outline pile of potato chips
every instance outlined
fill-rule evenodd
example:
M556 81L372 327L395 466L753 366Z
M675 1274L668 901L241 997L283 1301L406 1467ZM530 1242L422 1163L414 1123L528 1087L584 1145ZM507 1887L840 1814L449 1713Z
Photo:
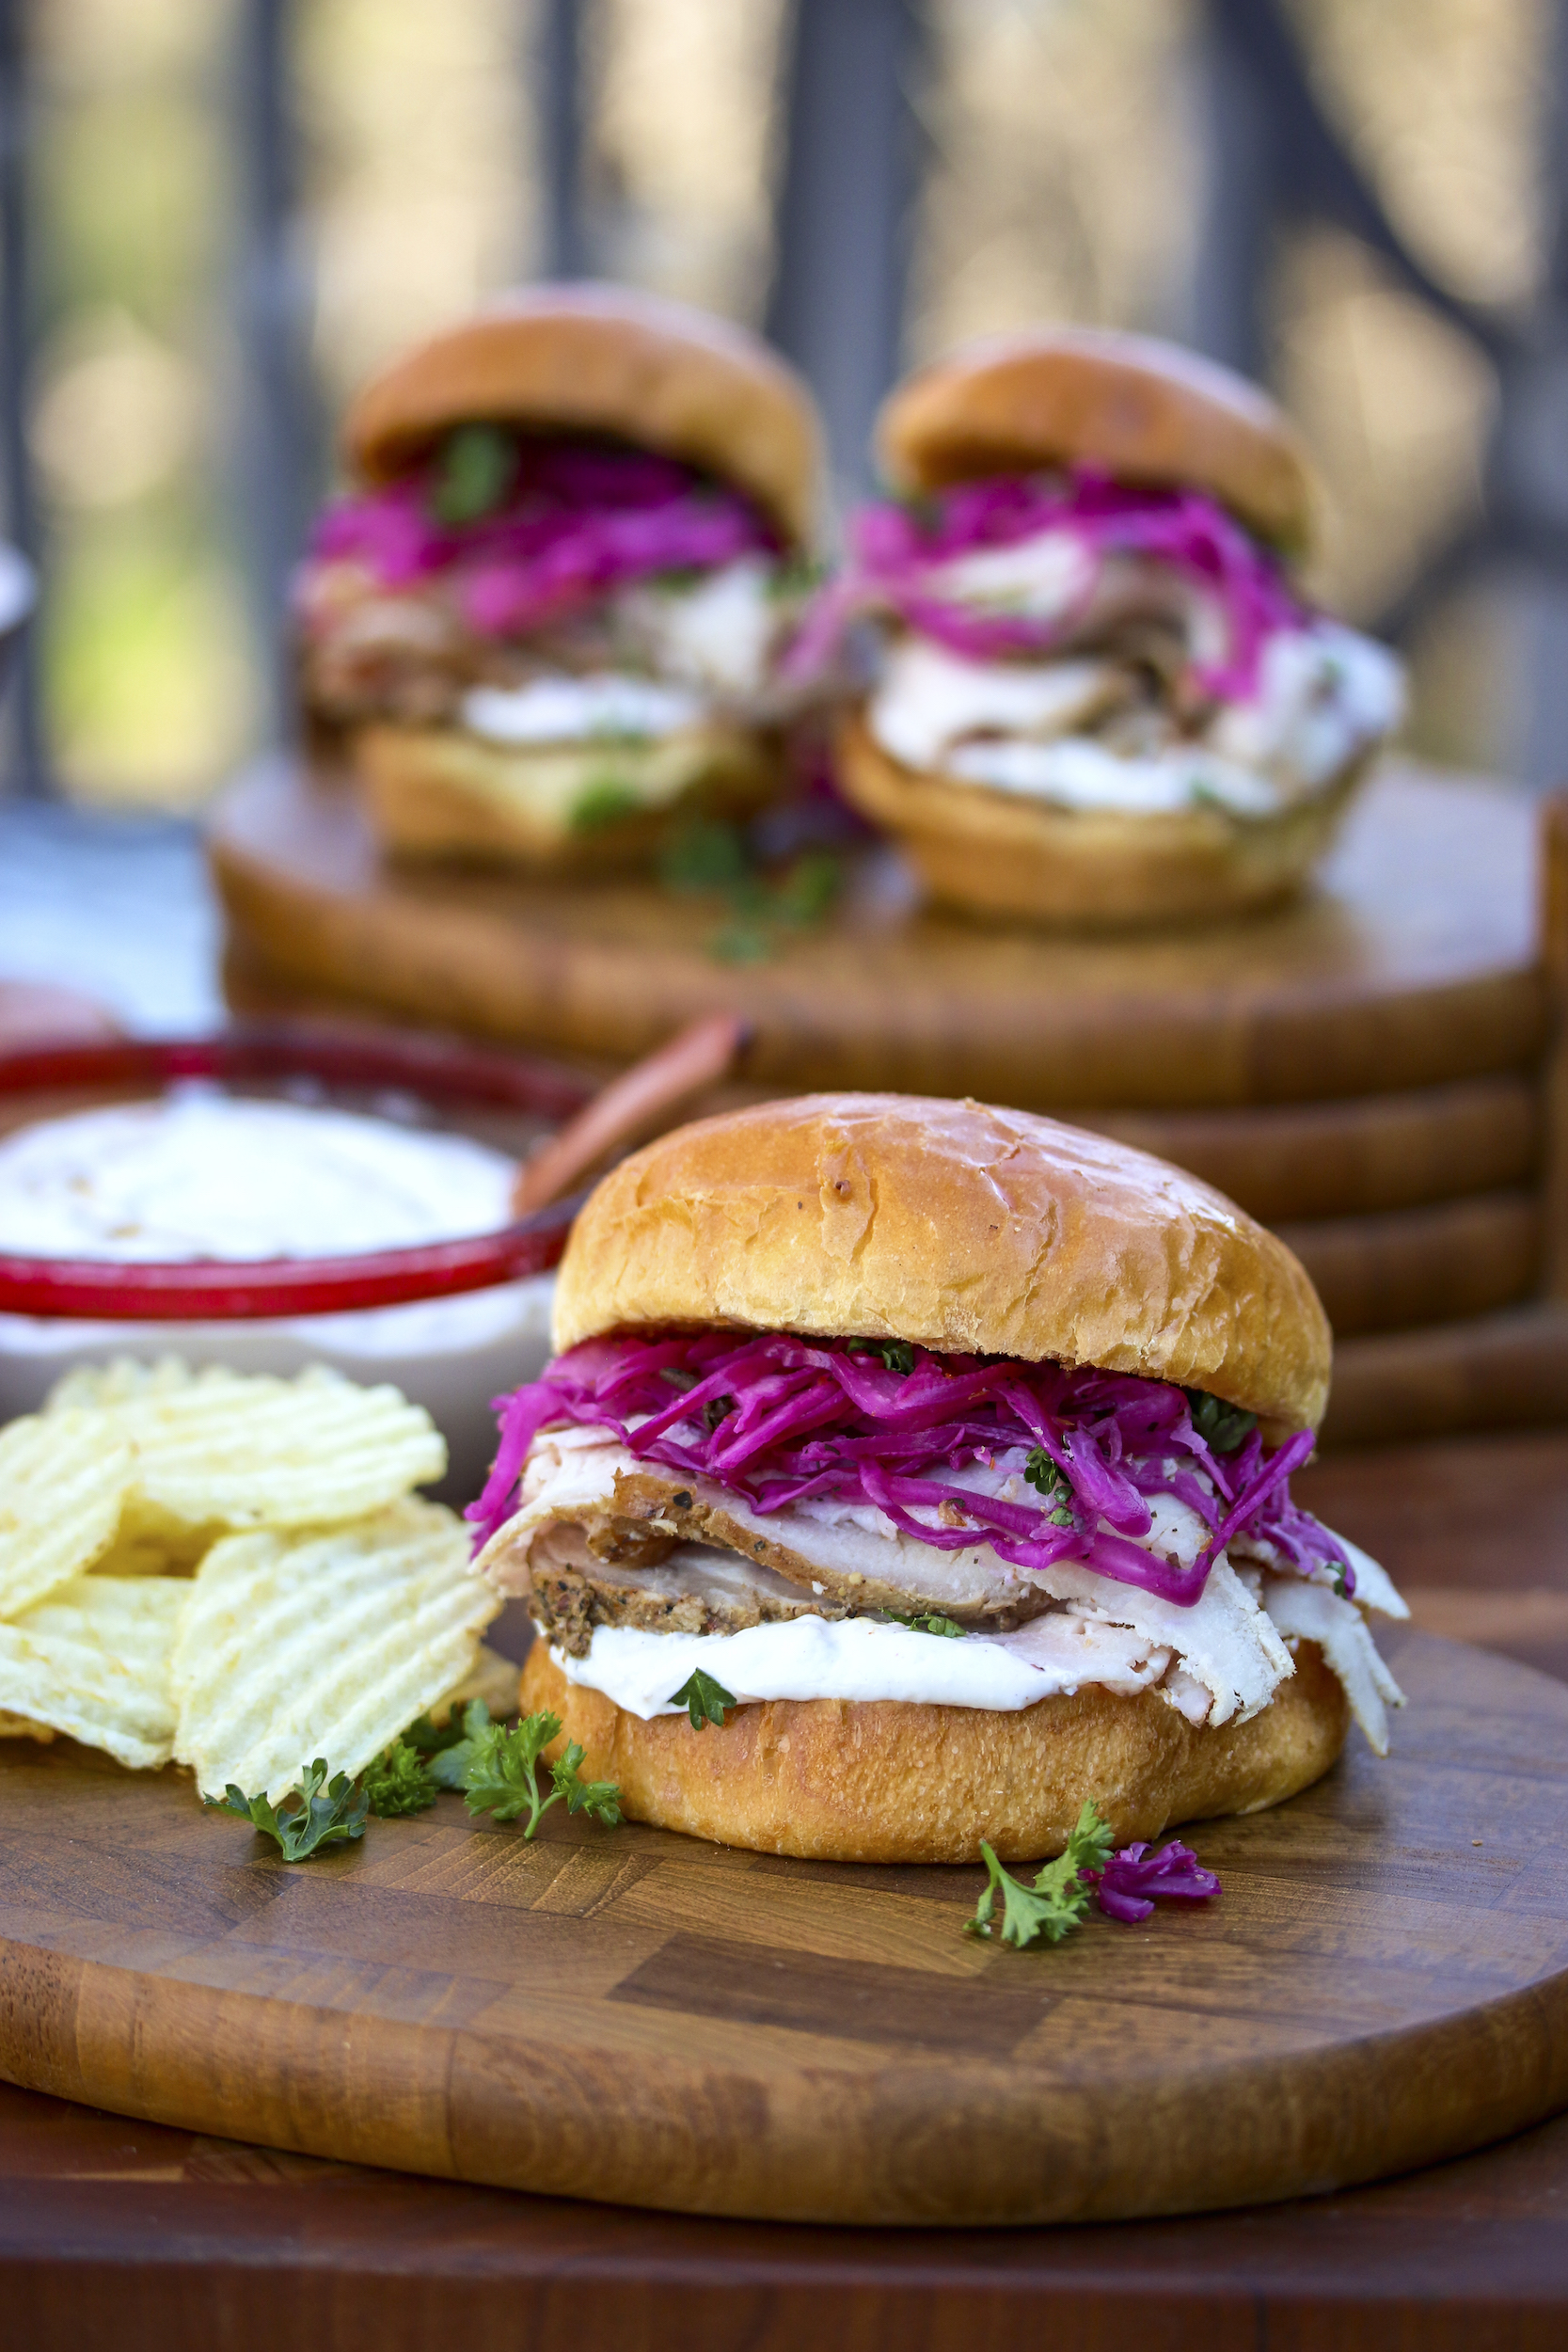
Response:
M479 1642L500 1601L470 1567L467 1530L455 1514L411 1492L445 1472L446 1444L427 1415L389 1386L362 1389L322 1368L289 1380L210 1369L196 1375L173 1360L77 1371L59 1383L44 1410L0 1430L0 1732L50 1739L56 1731L104 1750L131 1769L187 1763L202 1794L219 1795L229 1782L277 1801L316 1756L356 1776L415 1718L459 1692L491 1692L508 1671Z

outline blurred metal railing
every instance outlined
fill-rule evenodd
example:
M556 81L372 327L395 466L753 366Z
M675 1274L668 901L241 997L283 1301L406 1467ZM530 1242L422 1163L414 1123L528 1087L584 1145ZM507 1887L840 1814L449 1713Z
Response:
M1521 325L1459 297L1414 254L1320 102L1279 0L1209 0L1201 40L1208 188L1190 307L1195 342L1255 375L1267 373L1266 299L1281 222L1311 217L1337 221L1371 249L1406 287L1480 346L1497 372L1501 393L1481 519L1458 530L1384 619L1398 635L1481 564L1511 559L1568 586L1568 151L1563 133L1565 0L1555 0L1554 125L1547 164L1560 220L1547 288L1535 316ZM921 87L934 65L925 0L794 0L786 24L786 105L767 327L814 384L827 418L836 484L847 494L865 486L872 415L901 363L910 247L922 179ZM237 487L254 624L265 654L270 727L286 734L291 714L280 624L286 581L321 485L324 451L307 362L308 297L295 210L294 127L289 62L294 0L239 0L233 123L245 207L236 302L246 379ZM48 570L25 440L30 336L26 0L0 0L0 465L8 534ZM527 72L535 111L546 274L575 276L594 266L583 170L593 129L586 79L593 0L534 0ZM22 661L12 721L12 780L22 790L46 791L50 774L33 646ZM1543 657L1536 684L1554 741L1559 703L1568 742L1568 594L1561 650Z

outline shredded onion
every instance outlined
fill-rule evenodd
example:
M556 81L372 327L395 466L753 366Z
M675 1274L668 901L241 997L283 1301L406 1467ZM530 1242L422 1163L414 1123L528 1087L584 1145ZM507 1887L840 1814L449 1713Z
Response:
M1110 554L1135 554L1166 566L1212 596L1227 621L1227 650L1223 662L1193 665L1199 690L1227 701L1244 700L1254 691L1261 646L1278 630L1301 627L1305 611L1288 590L1275 559L1212 500L1196 491L1127 488L1094 469L1080 469L1061 477L1004 476L965 484L920 505L881 502L863 505L850 522L850 559L842 575L818 596L785 665L791 675L810 674L831 660L850 621L875 612L897 619L962 656L980 660L1053 653L1069 625L1062 620L1022 613L982 613L942 594L936 568L960 555L1009 547L1053 530L1071 533L1099 565Z
M1195 1426L1186 1393L1172 1385L1090 1369L911 1351L912 1370L895 1373L864 1345L714 1331L693 1337L591 1339L553 1361L539 1380L497 1402L501 1439L485 1491L468 1512L481 1546L505 1522L534 1436L548 1425L605 1426L637 1456L727 1488L763 1516L817 1497L877 1506L901 1534L945 1550L987 1543L1006 1563L1037 1570L1067 1558L1183 1606L1195 1605L1224 1546L1243 1532L1271 1545L1272 1558L1306 1576L1325 1565L1352 1591L1354 1579L1335 1538L1289 1499L1288 1478L1313 1450L1307 1431L1266 1456L1256 1426L1233 1453L1216 1453ZM1042 1450L1071 1489L1029 1504L993 1499L941 1478L941 1470L987 1466L1018 1448ZM1212 1535L1192 1567L1176 1566L1133 1540L1152 1527L1148 1497L1167 1494L1196 1510ZM942 1524L911 1515L941 1512Z
M524 437L519 442L516 479L502 507L462 527L444 525L431 512L428 469L418 470L381 489L329 505L318 523L309 553L314 562L357 561L388 591L445 575L467 621L477 633L491 638L522 634L581 611L626 582L672 572L713 569L752 552L777 553L778 537L742 496L659 455L576 440Z

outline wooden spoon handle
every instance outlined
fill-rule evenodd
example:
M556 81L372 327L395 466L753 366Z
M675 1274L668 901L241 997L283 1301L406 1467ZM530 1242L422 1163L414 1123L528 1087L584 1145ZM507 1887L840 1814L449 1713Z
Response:
M660 1131L676 1106L721 1080L729 1072L745 1039L746 1024L736 1015L713 1015L698 1020L610 1083L520 1167L513 1193L513 1213L521 1217L562 1196L615 1150Z

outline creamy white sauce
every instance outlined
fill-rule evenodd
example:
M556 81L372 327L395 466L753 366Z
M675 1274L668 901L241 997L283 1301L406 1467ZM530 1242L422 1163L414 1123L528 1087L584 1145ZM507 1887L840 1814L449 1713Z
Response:
M1310 789L1324 786L1361 750L1393 733L1404 717L1405 697L1403 667L1386 646L1329 620L1319 620L1308 630L1277 632L1265 644L1259 662L1259 691L1253 699L1223 708L1210 730L1210 742L1223 757L1291 779Z
M437 1240L493 1230L508 1220L513 1161L470 1139L314 1106L242 1101L193 1088L150 1104L42 1121L0 1141L0 1250L125 1261L306 1257ZM37 1409L60 1372L71 1364L177 1355L186 1361L290 1376L312 1363L327 1363L356 1380L391 1380L432 1413L451 1448L451 1492L477 1493L495 1446L491 1397L538 1375L547 1357L553 1274L393 1307L292 1318L152 1324L0 1314L0 1419Z
M1404 713L1403 670L1395 657L1376 643L1328 620L1317 620L1305 629L1277 631L1263 647L1254 698L1222 707L1203 737L1151 754L1122 753L1085 732L1117 698L1124 673L1111 660L1078 657L1035 661L972 661L911 631L891 647L866 712L869 730L885 751L905 765L1075 809L1153 815L1216 803L1240 817L1266 817L1300 794L1323 788L1354 758L1394 731ZM1194 646L1196 659L1218 660L1224 648Z
M700 723L705 713L703 698L686 687L663 684L627 674L602 673L579 677L563 674L537 678L515 689L479 687L468 690L460 705L463 726L485 740L515 747L532 747L610 739L650 740L666 738Z
M494 1231L507 1222L515 1164L506 1155L464 1136L405 1127L388 1120L305 1104L233 1098L204 1087L180 1089L155 1102L87 1111L30 1124L0 1141L0 1251L49 1257L84 1257L125 1262L311 1258L405 1247Z
M680 1712L673 1694L700 1667L741 1703L787 1698L942 1704L1014 1712L1041 1699L1094 1683L1129 1695L1156 1683L1170 1663L1170 1651L1134 1631L1064 1613L1038 1618L1011 1635L944 1637L866 1617L832 1621L808 1615L724 1635L658 1633L627 1627L597 1627L584 1660L552 1647L551 1656L571 1681L597 1689L641 1718Z
M1044 800L1076 811L1148 816L1187 811L1208 801L1242 817L1264 817L1278 810L1281 796L1264 776L1207 753L1199 746L1180 746L1152 756L1126 756L1089 738L1069 737L1052 743L1003 739L962 743L942 762L946 773L1020 796Z

